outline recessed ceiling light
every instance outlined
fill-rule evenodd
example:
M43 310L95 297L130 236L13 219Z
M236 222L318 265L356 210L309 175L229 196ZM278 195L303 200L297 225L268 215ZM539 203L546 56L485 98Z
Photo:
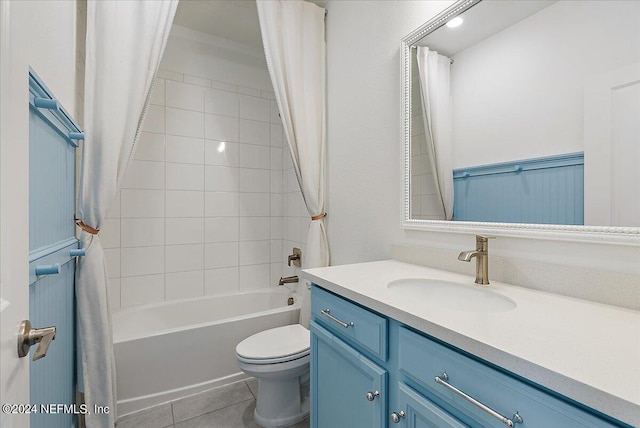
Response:
M220 142L220 143L217 150L221 153L225 151L226 144L223 140L223 142Z
M463 22L463 18L459 16L457 16L446 23L446 26L450 28L454 28L460 26Z

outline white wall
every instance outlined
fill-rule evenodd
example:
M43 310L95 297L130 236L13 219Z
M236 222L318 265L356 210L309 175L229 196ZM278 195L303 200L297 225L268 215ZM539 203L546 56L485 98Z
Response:
M582 151L584 147L583 138L583 121L585 81L591 77L640 61L640 35L638 25L640 2L608 1L560 1L454 56L455 61L451 69L453 116L453 168L460 168L477 165Z
M390 243L396 238L400 220L401 193L400 96L400 39L449 5L451 1L336 1L326 2L327 73L328 179L327 221L332 264L336 264L388 258L390 254Z
M391 243L405 243L457 251L474 248L473 235L404 230L400 226L402 197L401 172L400 39L449 5L452 2L342 1L327 1L328 163L328 183L327 224L333 264L340 264L385 259L391 256ZM500 237L491 243L493 253L501 256L557 264L640 274L640 247L558 242ZM475 272L473 264L464 264L469 276Z
M76 1L69 0L61 1L34 0L11 2L12 29L15 29L14 36L16 53L24 61L34 69L61 102L68 112L76 114L77 93L76 86L76 20L77 8ZM23 84L27 88L28 82L24 79Z

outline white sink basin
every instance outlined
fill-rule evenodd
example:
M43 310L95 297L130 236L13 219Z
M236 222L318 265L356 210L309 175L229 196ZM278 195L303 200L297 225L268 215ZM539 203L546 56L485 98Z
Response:
M407 278L389 282L387 286L390 290L400 293L407 299L418 300L423 305L435 308L468 312L487 313L506 312L514 309L518 306L513 300L492 291L484 286L458 283L434 279L414 278Z

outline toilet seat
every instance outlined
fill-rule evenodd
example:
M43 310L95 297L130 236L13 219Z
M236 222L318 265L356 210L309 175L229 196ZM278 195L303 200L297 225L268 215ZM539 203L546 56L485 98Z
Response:
M309 355L310 341L309 331L299 324L295 324L276 328L257 333L239 343L236 348L236 354L239 361L250 364L271 364L282 363L302 358Z
M277 358L267 359L254 359L246 358L236 354L238 361L243 362L249 364L261 365L262 364L275 364L288 362L303 358L309 355L309 349L298 354L294 354L294 355Z

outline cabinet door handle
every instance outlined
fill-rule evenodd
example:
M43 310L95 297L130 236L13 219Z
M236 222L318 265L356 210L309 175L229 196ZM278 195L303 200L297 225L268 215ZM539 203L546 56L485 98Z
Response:
M451 391L465 399L474 405L498 420L510 428L514 427L515 423L524 423L522 418L517 411L513 416L513 420L509 419L465 393L454 386L447 382L449 378L446 371L439 376L435 376L435 382L444 386Z
M347 328L351 326L352 328L354 325L353 321L348 323L344 322L330 314L330 310L328 307L327 309L321 310L321 314L327 317L333 321L341 325L342 327Z
M377 391L371 392L367 392L366 397L367 400L370 401L374 401L374 399L380 395L379 391L375 390Z
M401 419L403 419L406 415L404 411L400 410L399 412L395 412L391 413L391 419L393 423L399 423Z

